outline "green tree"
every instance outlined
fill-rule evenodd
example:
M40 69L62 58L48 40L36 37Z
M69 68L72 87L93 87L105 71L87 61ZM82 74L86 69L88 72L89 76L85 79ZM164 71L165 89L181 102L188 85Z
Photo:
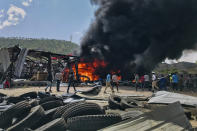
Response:
M60 40L50 39L41 39L23 38L15 38L17 37L8 38L0 37L0 48L13 47L14 45L18 45L23 48L34 49L36 49L45 51L54 52L52 53L68 54L72 53L75 49L79 49L79 46L75 43L73 43L69 41Z

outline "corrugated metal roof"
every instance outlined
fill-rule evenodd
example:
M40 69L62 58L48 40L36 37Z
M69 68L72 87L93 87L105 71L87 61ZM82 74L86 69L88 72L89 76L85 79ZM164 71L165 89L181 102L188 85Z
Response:
M175 93L164 91L159 91L157 92L156 92L152 98L148 101L149 104L153 103L157 104L155 103L160 104L168 104L173 103L179 101L181 104L186 105L193 106L197 106L197 97L190 96L177 93Z

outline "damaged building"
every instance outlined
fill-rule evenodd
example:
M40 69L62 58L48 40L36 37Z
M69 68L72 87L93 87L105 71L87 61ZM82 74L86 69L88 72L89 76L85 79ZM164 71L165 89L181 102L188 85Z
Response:
M15 47L6 48L2 48L0 51L1 56L0 61L0 71L1 75L0 82L3 83L7 78L13 85L16 83L20 85L24 85L24 81L28 80L29 84L36 85L36 80L38 85L38 83L45 86L46 82L39 82L37 81L46 81L48 76L51 75L53 78L55 73L59 72L63 72L65 76L64 75L65 82L66 80L66 72L64 73L65 70L72 70L72 69L71 65L75 65L74 67L76 68L75 75L77 80L80 81L79 78L78 71L77 66L78 68L79 57L77 56L58 54L44 51L29 49L24 49L17 47L19 46L13 46ZM23 82L18 82L19 80L23 80Z

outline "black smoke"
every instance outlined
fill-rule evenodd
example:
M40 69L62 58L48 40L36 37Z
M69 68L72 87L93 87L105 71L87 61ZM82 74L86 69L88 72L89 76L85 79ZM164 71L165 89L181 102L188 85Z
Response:
M87 33L83 39L81 45L81 56L90 60L96 58L102 59L108 62L107 69L111 69L120 70L125 73L132 72L145 72L150 71L159 63L166 59L164 58L177 59L182 55L182 51L186 49L193 49L197 40L197 0L91 0L92 3L97 5L99 7L95 13L95 21L91 25Z

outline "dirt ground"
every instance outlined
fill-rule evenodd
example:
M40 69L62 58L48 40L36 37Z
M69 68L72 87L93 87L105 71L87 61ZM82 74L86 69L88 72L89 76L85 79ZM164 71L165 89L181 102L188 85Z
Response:
M5 89L0 89L0 93L3 93L8 95L9 96L18 96L24 93L30 92L33 91L42 91L44 92L45 87L23 87L19 88ZM152 94L152 92L146 91L137 91L137 92L131 87L119 87L119 90L118 94L115 87L115 94L133 95L138 95L151 96ZM58 92L56 91L56 87L52 87L52 94L61 94L59 95L66 93L67 87L60 87L60 92ZM110 95L111 93L111 91L108 87L107 92L106 94L102 93L104 92L104 86L98 96L99 97L105 97ZM86 90L92 87L76 87L77 90ZM74 91L72 87L70 89L70 93L73 93Z
M3 93L8 95L9 96L18 96L24 93L25 93L33 91L40 91L44 92L45 87L31 87L25 86L20 88L4 89L0 89L0 93ZM136 92L134 88L132 87L125 86L121 86L120 88L119 86L119 92L116 91L116 87L114 90L115 90L115 94L122 95L142 95L146 97L148 97L152 95L152 92L148 91L142 91L140 90ZM67 87L68 86L61 86L60 88L60 92L58 92L56 91L56 87L52 87L52 94L57 94L61 95L65 93L66 93ZM102 93L104 92L104 85L101 91L97 97L106 97L110 95L111 93L111 92L110 88L107 89L107 93L106 94ZM187 95L194 96L196 96L197 98L197 92L189 91L185 91L183 92L176 92L179 93ZM76 87L77 90L87 90L92 87ZM70 89L70 93L74 93L74 91L72 87Z

